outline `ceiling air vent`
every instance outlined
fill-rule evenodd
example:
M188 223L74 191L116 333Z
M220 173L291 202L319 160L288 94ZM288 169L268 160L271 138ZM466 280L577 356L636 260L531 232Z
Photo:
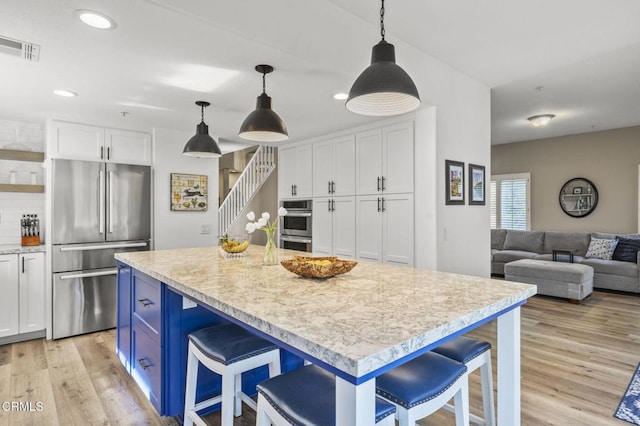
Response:
M11 54L9 55L18 56L30 61L38 61L39 59L40 46L32 43L11 39L6 37L0 36L0 53Z

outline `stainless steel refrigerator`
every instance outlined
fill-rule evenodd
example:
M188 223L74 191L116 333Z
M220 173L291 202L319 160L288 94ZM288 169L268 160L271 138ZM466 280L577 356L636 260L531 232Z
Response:
M150 223L151 167L98 162L54 159L52 174L52 278L53 324L52 335L54 339L116 327L117 271L114 256L115 252L149 250L151 227Z

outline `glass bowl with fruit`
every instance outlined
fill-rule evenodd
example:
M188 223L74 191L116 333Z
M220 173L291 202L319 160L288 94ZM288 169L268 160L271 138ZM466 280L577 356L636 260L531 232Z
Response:
M222 250L227 253L232 254L237 254L242 253L246 250L249 245L248 235L224 235L219 238L219 245Z

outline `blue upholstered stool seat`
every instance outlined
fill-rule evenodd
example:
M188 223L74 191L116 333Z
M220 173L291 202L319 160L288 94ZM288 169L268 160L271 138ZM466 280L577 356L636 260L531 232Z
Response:
M466 373L467 369L465 365L436 353L429 352L421 356L397 367L378 377L376 383L376 392L381 396L405 408L409 409L437 397L450 387L455 381Z
M309 365L281 375L258 384L258 391L282 416L295 425L315 425L326 426L335 425L336 420L335 411L336 388L334 375L314 365ZM376 398L376 423L396 412L395 406L380 398Z
M225 324L223 325L216 325L195 331L189 334L190 341L210 358L226 365L270 351L278 348L276 345L250 333L241 327L233 324Z
M437 347L433 351L449 358L465 364L490 349L491 349L491 344L487 342L474 339L462 336L460 336Z

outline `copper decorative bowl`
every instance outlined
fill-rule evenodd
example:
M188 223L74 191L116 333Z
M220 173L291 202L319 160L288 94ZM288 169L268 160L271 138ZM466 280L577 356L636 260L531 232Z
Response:
M291 259L281 261L282 266L289 271L303 277L312 278L327 278L348 272L357 265L357 261L339 259L336 257L317 257L295 256Z

